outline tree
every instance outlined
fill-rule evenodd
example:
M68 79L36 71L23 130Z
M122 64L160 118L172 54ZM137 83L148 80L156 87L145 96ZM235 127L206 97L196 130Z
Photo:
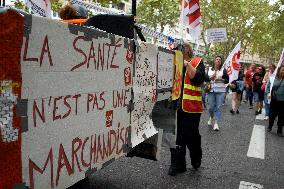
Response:
M10 1L14 3L15 8L23 10L28 13L29 11L28 7L24 5L26 4L22 1L20 0L13 0L15 1Z
M61 10L62 5L62 1L60 0L51 0L51 9L55 12L59 12L60 8Z
M221 0L200 0L203 25L202 36L206 49L206 59L212 59L212 54L217 54L222 53L226 58L229 53L239 41L241 41L243 53L247 51L251 53L257 53L265 58L270 54L271 57L274 53L263 53L261 49L275 49L274 45L276 41L281 41L277 35L273 34L274 28L278 26L280 23L273 24L273 16L277 8L273 5L269 5L268 0L237 0L233 1ZM207 43L205 39L205 31L210 28L216 28L219 27L227 27L228 41L224 43L216 43L212 48L212 45Z
M93 2L99 3L101 5L106 7L107 5L112 4L117 5L122 2L120 1L122 0L111 0L113 1L105 0L93 0Z
M266 58L270 59L270 62L274 62L278 61L280 53L282 50L284 46L284 18L283 9L281 9L281 2L277 2L279 3L274 4L272 8L273 8L271 15L270 13L268 20L270 21L264 26L262 26L264 31L261 36L257 39L257 43L254 43L252 48L254 52L256 52Z
M163 32L166 25L168 25L172 27L174 27L178 21L179 15L179 0L144 0L139 3L139 4L137 9L138 23L141 23L155 30L157 30L159 27L161 32Z
M25 6L24 2L20 0L11 1L14 3L15 8L24 10Z

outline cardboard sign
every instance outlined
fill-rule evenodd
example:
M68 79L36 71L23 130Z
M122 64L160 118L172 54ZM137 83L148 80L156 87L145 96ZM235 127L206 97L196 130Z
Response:
M50 0L25 0L25 3L27 7L31 9L32 13L38 16L47 17L51 17L51 4Z
M140 42L137 54L136 53L135 70L135 75L133 81L134 103L134 109L131 113L131 147L133 147L144 141L146 139L154 135L159 131L154 127L152 119L150 117L153 108L156 101L157 95L156 88L157 90L157 60L158 48L151 44Z
M24 114L16 107L20 107L25 104L21 99L21 88L22 80L20 60L21 54L21 50L23 39L24 18L16 12L12 11L8 11L5 13L0 14L0 21L1 25L0 40L1 47L0 56L0 163L0 188L13 188L14 184L22 182L21 157L21 122L25 122L19 117Z
M226 28L212 28L207 30L207 42L210 43L222 42L226 42L228 40L227 37L227 33Z
M127 108L131 97L131 83L132 62L127 61L126 57L130 40L121 37L74 25L49 20L39 17L33 16L25 18L27 24L21 52L21 71L22 76L21 95L21 100L27 103L16 111L25 112L22 119L21 132L21 166L17 168L22 170L22 182L31 188L67 188L86 176L101 168L110 161L123 155L123 148L127 141L130 130L130 113ZM16 129L10 129L10 137L4 140L14 140L18 132ZM13 85L10 81L2 81L1 86ZM10 90L10 99L15 99ZM9 90L4 93L8 94Z
M40 188L67 188L98 170L104 167L123 155L129 150L129 146L136 146L147 140L147 146L155 147L145 151L145 155L154 155L158 160L162 134L154 127L151 115L153 107L157 100L158 64L157 66L158 49L155 45L140 43L134 57L132 48L134 41L97 30L30 15L24 17L13 11L8 11L4 14L0 14L1 23L7 31L0 33L1 46L8 51L0 51L0 67L4 69L0 73L0 161L10 163L0 164L0 188L15 188L19 187ZM133 98L130 91L134 93Z
M173 71L174 57L173 52L166 49L160 48L159 47L158 58L158 90L163 89L170 89L172 88L173 80Z

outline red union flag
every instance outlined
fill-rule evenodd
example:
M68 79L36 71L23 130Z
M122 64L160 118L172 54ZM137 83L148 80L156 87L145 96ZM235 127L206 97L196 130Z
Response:
M181 24L185 25L187 27L187 31L192 38L192 39L197 40L199 37L201 32L200 31L201 15L199 3L199 0L180 0L181 13L180 20ZM182 6L182 5L184 5L183 9Z
M240 59L241 51L240 53L241 46L241 42L239 42L235 47L231 53L229 55L223 65L227 71L227 72L229 76L229 83L230 83L238 78L239 71L240 67Z

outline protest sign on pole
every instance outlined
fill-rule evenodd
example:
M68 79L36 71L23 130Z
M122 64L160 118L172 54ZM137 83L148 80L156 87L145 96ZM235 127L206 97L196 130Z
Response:
M232 51L229 55L224 63L223 68L225 68L227 71L228 76L229 74L229 83L230 83L238 78L239 71L240 67L240 56L241 42L239 42Z
M226 28L211 28L207 30L207 42L209 43L222 42L226 42L228 40L227 37L227 33Z
M51 4L50 0L26 0L25 2L27 7L31 9L32 13L38 16L47 17L51 17Z

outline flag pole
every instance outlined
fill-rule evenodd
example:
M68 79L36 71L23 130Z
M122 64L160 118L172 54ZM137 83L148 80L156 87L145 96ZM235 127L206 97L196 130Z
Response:
M183 26L184 20L184 14L183 16L184 10L185 0L182 0L182 7L181 11L180 26L181 38L183 41L183 36L184 24Z

